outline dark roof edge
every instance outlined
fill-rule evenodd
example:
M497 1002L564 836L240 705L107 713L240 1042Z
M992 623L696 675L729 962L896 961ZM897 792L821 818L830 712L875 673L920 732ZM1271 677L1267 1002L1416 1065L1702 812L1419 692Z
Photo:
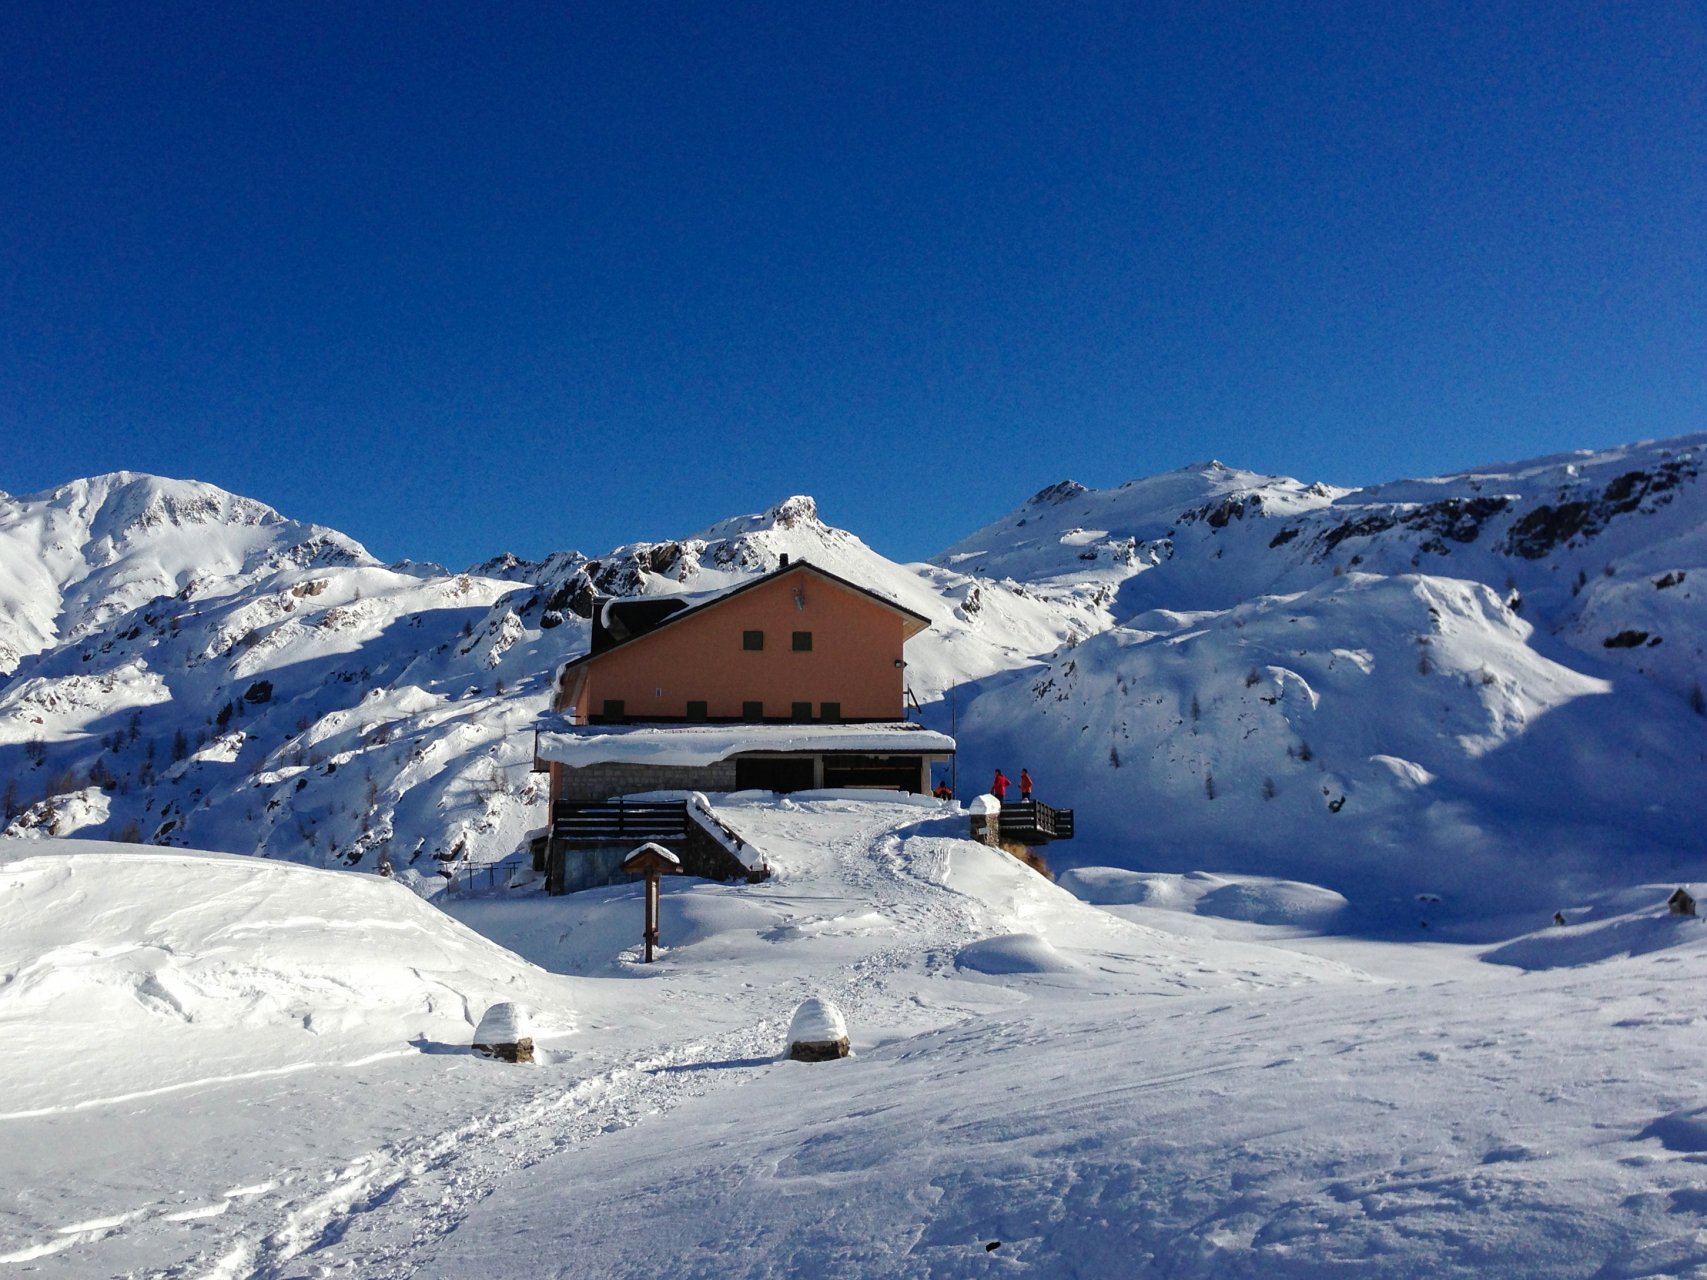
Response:
M870 599L874 602L921 623L921 630L930 628L931 620L887 597L804 560L794 560L703 602L671 614L655 627L594 653L590 651L563 664L558 673L559 684L564 673L597 657L633 643L697 614L720 605L738 595L785 575L798 571L808 571Z

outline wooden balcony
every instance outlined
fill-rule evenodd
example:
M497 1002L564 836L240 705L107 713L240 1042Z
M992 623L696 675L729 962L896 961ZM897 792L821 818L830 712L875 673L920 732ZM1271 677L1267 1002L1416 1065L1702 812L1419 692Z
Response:
M1036 800L1002 803L999 821L1000 838L1028 845L1039 845L1058 840L1071 840L1074 834L1074 810L1058 809Z

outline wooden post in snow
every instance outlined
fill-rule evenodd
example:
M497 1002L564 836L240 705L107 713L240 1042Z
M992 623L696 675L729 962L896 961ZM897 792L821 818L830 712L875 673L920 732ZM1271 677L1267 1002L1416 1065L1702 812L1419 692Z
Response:
M679 858L665 847L649 841L632 852L622 864L622 870L629 875L645 875L644 962L650 964L654 959L654 950L659 941L659 913L660 879L662 874L678 874L682 871Z

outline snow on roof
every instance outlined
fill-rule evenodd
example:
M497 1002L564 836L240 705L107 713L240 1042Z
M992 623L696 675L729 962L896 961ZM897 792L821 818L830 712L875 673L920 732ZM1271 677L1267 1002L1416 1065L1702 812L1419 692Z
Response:
M952 754L957 747L953 738L910 722L879 722L844 724L762 724L583 726L538 734L537 758L574 767L603 763L626 763L681 766L706 766L745 752L829 752Z

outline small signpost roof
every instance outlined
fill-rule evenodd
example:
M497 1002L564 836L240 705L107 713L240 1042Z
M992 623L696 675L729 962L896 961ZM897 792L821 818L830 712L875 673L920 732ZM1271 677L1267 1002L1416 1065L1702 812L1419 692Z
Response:
M681 869L680 859L667 848L654 842L647 842L630 853L622 864L622 870L630 874L665 873L679 873Z

